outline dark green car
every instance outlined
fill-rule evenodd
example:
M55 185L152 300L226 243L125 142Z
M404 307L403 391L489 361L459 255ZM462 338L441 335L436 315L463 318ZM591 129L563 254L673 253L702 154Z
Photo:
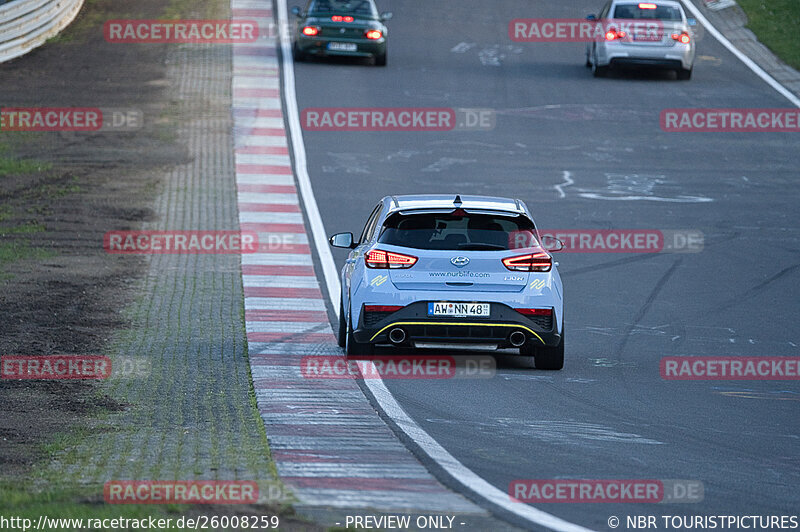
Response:
M387 28L383 23L393 15L389 12L379 13L373 0L340 1L336 0L311 0L304 12L298 7L292 7L292 13L298 17L297 29L294 44L294 56L296 61L302 61L311 56L327 57L332 56L341 56L374 58L375 65L385 66L387 62Z

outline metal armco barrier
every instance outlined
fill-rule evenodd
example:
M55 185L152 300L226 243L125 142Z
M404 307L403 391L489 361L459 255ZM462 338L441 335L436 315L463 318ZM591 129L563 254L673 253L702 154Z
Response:
M82 7L84 0L15 0L0 6L0 63L23 55L41 45L48 39L56 35L73 21Z

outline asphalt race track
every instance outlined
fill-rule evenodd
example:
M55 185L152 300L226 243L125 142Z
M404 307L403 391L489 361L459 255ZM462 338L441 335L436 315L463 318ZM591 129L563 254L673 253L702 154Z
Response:
M500 357L495 378L464 380L386 380L386 386L409 415L457 459L502 492L516 479L685 479L703 482L704 499L690 504L546 504L538 508L578 525L607 531L610 515L779 515L796 510L800 483L798 408L800 389L794 381L667 381L659 375L660 358L677 355L800 355L796 317L800 238L797 214L800 150L791 133L666 133L659 127L659 112L669 108L788 108L792 105L707 34L700 42L692 81L679 82L672 73L627 72L596 80L584 66L583 43L514 43L508 37L508 22L515 17L578 18L599 11L601 2L420 2L383 0L378 8L393 12L387 68L351 61L317 61L295 64L298 109L314 107L439 107L492 109L496 114L495 128L483 131L407 132L304 132L309 172L326 232L359 232L378 198L388 194L427 193L484 194L517 197L528 203L540 228L697 230L706 236L703 250L695 253L566 253L557 255L566 291L566 365L560 373L525 369L511 357ZM532 526L498 510L496 514L524 527ZM338 249L333 255L340 269L347 254Z

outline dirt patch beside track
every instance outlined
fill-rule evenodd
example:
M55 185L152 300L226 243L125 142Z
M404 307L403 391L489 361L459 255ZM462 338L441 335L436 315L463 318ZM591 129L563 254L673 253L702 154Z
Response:
M133 288L144 267L144 260L114 261L102 250L103 233L109 228L130 229L153 215L150 206L164 168L187 159L186 150L175 142L167 142L167 121L157 124L150 120L142 130L131 132L56 132L38 133L0 132L3 167L0 176L0 242L3 251L0 268L0 355L101 354L112 332L126 323L119 311L133 298ZM164 96L164 46L114 46L103 41L100 21L126 13L143 18L159 16L163 11L163 2L146 0L133 4L119 0L89 1L72 27L48 44L19 59L0 65L0 90L2 107L115 107L139 109L148 116L161 116L169 106ZM2 477L13 477L44 456L41 447L51 436L79 423L85 415L120 406L112 399L94 394L94 385L86 382L10 381L0 381L0 404L4 405L0 423Z
M156 203L163 191L171 189L195 157L185 137L199 131L205 86L188 107L176 95L175 71L186 57L196 61L195 48L176 55L170 45L123 45L106 43L101 29L108 19L209 18L227 18L226 0L160 2L156 1L88 0L77 21L58 38L28 55L0 66L0 107L77 107L131 109L144 115L144 128L128 131L20 133L0 130L0 355L115 354L120 338L162 333L147 331L148 317L139 322L130 312L146 297L167 297L152 285L159 273L148 270L150 258L108 255L102 248L105 232L140 229L143 223L165 221L165 206L183 208L181 199ZM194 352L192 341L205 345L191 325L176 324L167 336L176 345L140 348L160 374L131 385L102 386L89 381L0 381L0 499L6 499L3 510L35 516L54 504L56 512L81 515L124 510L103 505L96 486L121 462L141 472L158 460L151 455L129 456L145 448L173 466L178 459L186 460L164 475L190 479L201 470L207 475L233 466L241 477L271 482L269 451L249 391L246 357L231 361L231 348L220 348L226 375L234 384L195 376L195 372L217 368L206 360L182 362ZM291 508L279 502L230 508L209 506L179 510L185 515L281 515L281 527L290 530L314 530L318 527L293 517ZM193 303L200 329L208 311L200 302L230 300L231 313L238 315L240 291L210 285ZM230 333L214 337L236 346L236 353L243 353L244 329L217 316ZM39 502L23 480L36 471L37 489L49 490L54 474L61 484ZM166 277L204 275L176 267L164 273ZM101 451L103 455L95 472L83 466ZM105 444L107 434L131 448L121 449ZM134 516L160 512L165 508L130 509ZM182 405L164 393L166 389L185 399ZM229 447L234 449L248 465L242 468ZM225 100L218 100L216 112L225 114ZM213 442L210 453L197 442ZM235 281L239 265L227 272ZM75 474L58 475L59 467Z

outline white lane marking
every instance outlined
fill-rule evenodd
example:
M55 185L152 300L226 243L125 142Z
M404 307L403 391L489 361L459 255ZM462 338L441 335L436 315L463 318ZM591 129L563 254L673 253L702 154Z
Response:
M355 463L317 463L280 461L277 465L278 473L283 476L305 477L346 478L350 477L369 478L409 478L422 479L430 477L428 471L420 465L414 464L369 463L365 464Z
M279 252L289 245L308 245L308 237L305 233L287 232L280 231L276 232L257 232L259 245L263 246L267 246L267 249Z
M291 167L291 162L287 155L267 154L255 154L237 153L237 164L254 164L265 165L282 166ZM283 128L282 124L278 127ZM273 184L271 183L262 183L265 184Z
M258 68L271 67L278 67L277 59L266 56L254 56L243 54L234 54L234 67L240 69L254 67Z
M340 285L331 251L330 251L322 219L315 198L307 168L307 161L300 121L296 93L293 58L291 48L291 37L286 30L289 26L286 1L277 1L279 34L283 70L283 83L285 94L285 102L287 121L295 159L295 169L299 187L314 242L325 277L329 296L334 303L333 307L338 314L340 294Z
M412 513L418 512L420 507L427 507L426 514L433 512L452 514L456 512L462 515L466 514L475 513L475 507L467 501L457 499L458 495L437 493L433 495L425 492L399 492L395 490L370 490L370 500L365 500L362 490L351 490L320 488L293 488L294 493L308 505L326 507L332 506L372 510L377 506L381 507L392 508L396 511Z
M253 128L268 128L283 129L284 125L282 118L272 117L244 116L236 116L236 127L240 129ZM283 158L288 159L288 156L279 156ZM263 155L259 155L256 157L266 157Z
M246 287L275 287L298 288L318 288L318 283L315 276L290 276L268 275L243 275L243 285Z
M332 332L329 322L297 322L275 321L252 321L246 323L246 332L263 332L286 333L308 333L317 332L321 333Z
M689 0L683 3L692 13L695 18L726 48L740 60L757 75L774 89L790 101L795 107L800 107L800 99L782 85L763 69L738 49L711 24L694 4L693 0Z
M476 43L461 42L455 46L451 50L451 52L456 53L464 53L469 50L475 47Z
M289 175L263 174L239 174L237 181L240 184L280 185L296 185L293 176ZM240 201L240 203L249 203Z
M297 355L320 356L333 356L340 352L337 345L335 353L332 348L330 352L324 351L319 353L317 344L296 342L279 344L275 343L248 341L251 357L256 357L259 355L285 355L289 358L293 358Z
M261 297L245 297L245 310L288 310L311 311L318 311L325 310L325 305L324 300L320 299L302 298L293 298L277 297L273 298Z
M274 266L278 265L289 266L309 266L313 264L311 256L307 254L274 253L250 253L242 255L242 265L265 265Z
M287 147L286 136L268 135L258 135L256 136L250 135L246 137L238 139L236 147L266 146L273 147ZM252 107L249 105L244 105L244 104L239 107L246 108ZM270 108L268 104L266 107Z
M471 159L455 158L445 157L421 169L421 172L440 172L448 169L456 165L465 165L478 162L477 159Z
M579 196L586 199L594 199L616 201L636 201L640 200L647 201L685 203L698 203L713 202L713 199L705 197L695 196L680 196L672 198L665 198L654 196L604 196L600 194L592 193L581 193Z
M233 85L234 90L245 88L255 88L259 89L270 88L274 89L279 87L278 77L273 78L264 76L256 77L240 77L236 76L234 80Z
M233 101L233 106L237 107L273 109L280 104L280 99L271 97L259 96L234 96Z
M373 394L385 412L421 449L467 489L490 502L534 524L565 532L586 532L590 530L547 513L528 505L512 502L509 495L493 486L462 464L449 453L407 415L388 390L381 379L365 379ZM288 123L294 152L298 182L315 245L319 254L323 272L333 306L337 315L341 287L335 264L329 249L321 216L314 197L306 164L306 155L300 126L290 38L287 32L281 31L280 42L282 50L283 80ZM287 27L287 8L285 0L277 2L279 25L282 29Z
M429 418L428 422L445 425L458 425L462 427L469 427L474 432L483 432L496 433L503 429L507 435L534 439L554 443L578 444L580 440L632 444L655 445L664 445L664 443L632 433L619 432L612 428L597 424L572 421L550 421L500 417L501 418L490 418L484 421L466 422L461 420Z
M657 187L665 188L674 187L665 175L645 174L626 174L606 173L605 176L608 184L602 192L593 192L597 189L580 189L579 197L587 199L594 199L624 201L635 201L639 200L663 202L690 203L702 203L714 201L713 199L701 196L679 195L670 197L656 196L655 191Z
M293 212L267 211L248 211L241 214L241 223L286 223L303 224L302 214ZM247 192L238 192L239 203L270 204L297 205L297 194L291 194L259 193ZM290 201L292 197L296 198L294 202Z
M559 198L565 199L566 195L562 188L574 184L571 172L565 170L563 173L564 182L560 184L554 185L554 188L559 192Z

